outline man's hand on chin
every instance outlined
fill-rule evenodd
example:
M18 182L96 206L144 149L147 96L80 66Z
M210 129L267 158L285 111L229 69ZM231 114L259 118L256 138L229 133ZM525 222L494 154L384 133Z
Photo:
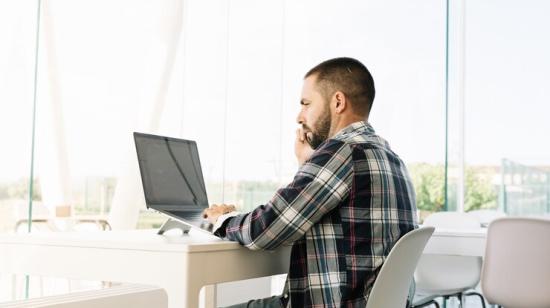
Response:
M299 165L301 166L310 158L314 151L307 140L308 136L312 134L311 132L305 132L302 128L298 128L296 131L295 150L295 154L297 158Z
M203 218L207 219L211 224L215 224L219 216L235 211L236 211L236 209L234 205L227 205L223 204L219 205L214 204L209 208L204 210L203 213Z

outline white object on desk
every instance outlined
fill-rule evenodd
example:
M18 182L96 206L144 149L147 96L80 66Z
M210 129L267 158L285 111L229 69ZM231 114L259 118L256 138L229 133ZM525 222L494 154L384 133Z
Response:
M157 230L132 230L130 231L118 231L67 233L22 234L0 235L0 272L13 272L47 276L61 276L81 279L98 280L121 281L159 286L168 292L169 307L199 307L199 291L204 286L219 283L281 274L288 272L290 247L286 247L275 252L251 251L234 242L225 241L192 229L188 236L174 235L161 236L156 234ZM205 303L211 306L216 303Z

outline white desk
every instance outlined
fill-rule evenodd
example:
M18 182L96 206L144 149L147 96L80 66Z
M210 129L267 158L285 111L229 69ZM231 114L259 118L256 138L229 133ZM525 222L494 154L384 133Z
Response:
M229 242L192 230L190 236L169 235L165 236L156 235L156 230L135 230L133 231L111 231L88 233L60 233L0 235L0 272L32 273L36 275L59 276L82 279L121 281L159 286L167 291L169 300L169 307L198 307L199 290L204 286L224 282L282 274L288 271L290 247L273 252L263 252L251 251L233 242ZM428 243L424 253L434 254L483 256L486 230L482 229L477 231L445 230L437 230Z
M110 231L98 232L23 234L0 235L0 272L30 273L34 275L57 276L79 279L121 281L159 286L168 292L169 307L199 307L199 290L204 286L219 283L286 273L288 269L290 246L276 252L263 252L251 251L233 242L224 241L209 235L191 231L190 236L182 236L174 235L160 236L156 234L156 230L135 230L131 231Z
M425 254L456 255L454 256L484 256L487 230L486 228L475 230L464 230L442 229L436 229L434 233L428 242L424 251Z

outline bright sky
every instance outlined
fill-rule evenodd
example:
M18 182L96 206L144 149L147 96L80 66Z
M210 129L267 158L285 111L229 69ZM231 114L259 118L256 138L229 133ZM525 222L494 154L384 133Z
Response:
M130 133L145 126L137 119L157 99L164 81L168 81L165 110L158 133L198 140L205 176L211 180L222 179L225 165L225 178L255 180L276 179L292 175L296 167L292 151L296 115L303 73L321 61L335 56L353 56L364 62L373 74L378 89L371 120L378 132L389 140L396 152L408 162L443 162L444 152L445 1L284 1L261 2L250 0L186 1L184 32L173 63L167 60L178 31L178 1L108 1L60 0L44 2L42 34L40 61L40 82L37 115L37 165L47 163L46 150L52 143L48 136L51 132L52 93L61 104L71 175L115 176L122 162L135 158L129 143ZM545 1L467 1L466 18L466 163L498 165L504 156L522 163L550 165L549 120L550 48L548 11L550 3ZM0 164L0 181L28 176L30 157L31 115L34 63L35 6L28 1L8 0L0 2L0 136L3 142ZM168 79L162 77L168 64L174 69ZM56 48L52 54L45 53L47 43ZM230 19L227 23L227 3L230 3ZM50 33L49 43L45 42L44 33ZM47 65L55 62L55 71Z

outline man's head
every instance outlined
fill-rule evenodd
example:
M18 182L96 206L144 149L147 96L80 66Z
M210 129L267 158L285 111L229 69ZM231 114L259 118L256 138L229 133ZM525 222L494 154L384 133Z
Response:
M297 119L309 136L308 141L314 149L342 128L354 122L367 119L375 96L375 90L373 78L367 68L360 62L351 58L335 58L321 63L313 68L305 75L301 103L302 107Z

